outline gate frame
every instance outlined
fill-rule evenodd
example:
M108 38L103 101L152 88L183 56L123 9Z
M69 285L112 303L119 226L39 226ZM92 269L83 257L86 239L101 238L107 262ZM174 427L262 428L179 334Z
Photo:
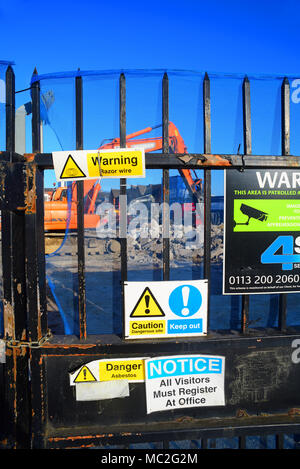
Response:
M247 415L238 415L228 423L215 426L211 422L205 427L201 427L200 423L188 421L178 422L178 429L160 430L159 424L151 431L139 428L135 431L117 431L91 435L87 429L78 434L61 435L50 432L48 423L47 378L47 359L52 356L81 357L137 353L153 353L159 348L165 353L194 350L207 344L223 343L228 349L234 344L242 343L250 348L265 340L286 344L289 340L300 339L300 328L286 328L286 294L280 294L279 324L277 329L265 335L260 331L249 328L249 295L243 295L241 332L218 334L209 331L207 338L193 338L164 341L141 341L135 345L116 336L87 336L86 327L84 237L83 182L77 182L78 211L78 260L79 336L50 336L48 331L45 268L44 223L44 169L53 169L52 154L41 152L40 117L40 85L38 79L31 84L32 102L32 154L19 155L15 153L14 140L15 95L13 70L8 66L6 78L6 152L1 152L2 162L0 166L3 182L0 194L0 207L2 211L2 248L4 304L4 339L6 343L5 381L6 415L9 425L2 443L4 447L27 448L83 447L94 445L163 440L166 448L169 440L179 439L201 438L202 447L206 447L208 437L239 436L239 444L241 448L245 447L245 435L277 433L277 448L282 446L284 432L300 432L300 409L290 409L276 420L271 416L251 418ZM204 231L204 275L210 286L210 269L211 225L210 218L211 196L211 169L234 170L277 168L300 168L300 158L289 155L289 95L290 91L288 80L284 78L282 86L282 156L251 155L250 82L246 76L243 85L244 155L211 154L210 82L207 73L203 79L204 123L204 154L169 154L168 137L169 107L168 98L168 76L165 72L162 82L162 94L163 152L146 155L146 169L163 169L163 202L169 202L169 169L204 169L204 189L205 218ZM76 150L83 149L83 96L81 75L75 78L76 88ZM120 136L121 148L126 146L126 83L124 74L120 74ZM163 280L169 280L170 264L170 241L168 237L163 239ZM121 281L127 281L126 238L121 239ZM126 196L126 179L120 179L120 193ZM120 212L120 224L124 223L126 213L124 209Z

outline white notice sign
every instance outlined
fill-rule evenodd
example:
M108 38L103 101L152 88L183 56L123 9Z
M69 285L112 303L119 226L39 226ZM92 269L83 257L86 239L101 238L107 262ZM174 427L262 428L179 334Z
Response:
M124 282L124 289L125 305L124 309L125 323L125 339L166 338L207 335L207 292L208 280L203 280L174 281Z
M206 355L184 355L180 356L168 356L151 358L145 360L146 385L146 395L147 413L192 407L221 406L225 405L224 379L225 373L225 357Z

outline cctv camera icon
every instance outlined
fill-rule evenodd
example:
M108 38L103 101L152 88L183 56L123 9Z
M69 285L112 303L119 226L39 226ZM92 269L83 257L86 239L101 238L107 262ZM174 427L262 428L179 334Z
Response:
M237 225L249 225L250 219L252 218L258 220L262 222L267 220L268 216L268 213L262 211L249 206L244 204L241 204L240 211L245 215L248 217L247 221L243 223L238 223L234 221L234 227Z

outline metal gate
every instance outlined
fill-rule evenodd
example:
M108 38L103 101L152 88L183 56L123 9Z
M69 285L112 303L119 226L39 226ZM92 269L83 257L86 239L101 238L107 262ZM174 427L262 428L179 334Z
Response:
M1 430L1 448L79 448L110 445L127 445L131 443L164 442L164 448L173 440L198 440L201 448L205 448L208 438L239 437L239 447L244 448L247 435L276 435L276 447L282 447L283 435L300 433L299 360L292 359L300 342L300 333L297 327L286 327L286 294L280 294L278 327L260 330L249 327L249 295L243 295L240 331L216 331L209 328L209 315L207 337L128 341L117 335L87 335L83 199L83 182L77 182L78 206L77 214L78 226L77 246L78 250L78 307L79 335L55 336L48 330L46 288L44 232L44 170L53 168L52 153L41 153L40 114L40 81L34 81L31 88L32 102L32 154L19 155L15 151L15 95L13 70L9 66L6 77L6 150L1 153L1 192L4 329L5 363L1 363L1 413L5 416ZM77 402L74 397L74 389L69 382L69 374L92 360L118 358L152 357L191 354L223 355L226 359L225 388L226 406L196 407L147 414L145 406L145 390L143 382L133 386L127 399L108 399L102 402ZM201 169L205 171L204 188L204 276L210 287L211 254L211 170L245 171L249 169L284 168L299 168L299 157L289 156L289 85L285 79L282 86L282 156L251 155L250 84L246 77L243 84L244 134L244 154L211 154L210 80L206 74L203 82L204 124L204 151L200 154L170 154L168 142L169 103L168 94L168 77L166 73L162 80L162 97L163 153L146 154L146 168L163 170L163 202L169 201L169 169ZM79 75L76 80L76 149L83 149L82 81ZM121 148L126 146L126 76L120 74L120 134ZM170 252L169 238L163 238L163 281L169 280ZM121 238L121 282L127 281L126 238ZM126 195L126 178L120 181L120 193ZM122 295L122 283L115 294ZM121 219L126 216L121 206Z

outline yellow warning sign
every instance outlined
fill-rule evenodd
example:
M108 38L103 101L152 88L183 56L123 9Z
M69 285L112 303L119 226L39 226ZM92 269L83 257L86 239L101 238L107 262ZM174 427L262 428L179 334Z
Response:
M131 314L130 313L130 317L159 317L166 316L164 312L148 287L146 287L138 301Z
M131 336L136 335L144 335L165 334L165 325L166 321L162 320L148 321L144 320L142 321L130 321L130 334Z
M81 179L116 178L128 178L145 177L145 153L144 149L136 149L132 148L100 149L65 151L52 152L52 156L56 179L60 181Z
M140 359L118 360L101 360L99 363L99 371L100 381L105 381L120 380L124 379L130 381L144 381L145 377L144 364L144 360Z
M75 379L74 378L74 383L90 382L97 381L96 379L87 366L83 366L80 370Z
M122 149L94 152L87 152L87 164L89 177L99 178L100 177L114 177L118 178L139 177L144 177L145 173L144 168L144 153L142 150Z
M87 177L84 173L73 158L71 154L70 153L66 161L60 176L60 179L67 179L71 178L74 179Z

